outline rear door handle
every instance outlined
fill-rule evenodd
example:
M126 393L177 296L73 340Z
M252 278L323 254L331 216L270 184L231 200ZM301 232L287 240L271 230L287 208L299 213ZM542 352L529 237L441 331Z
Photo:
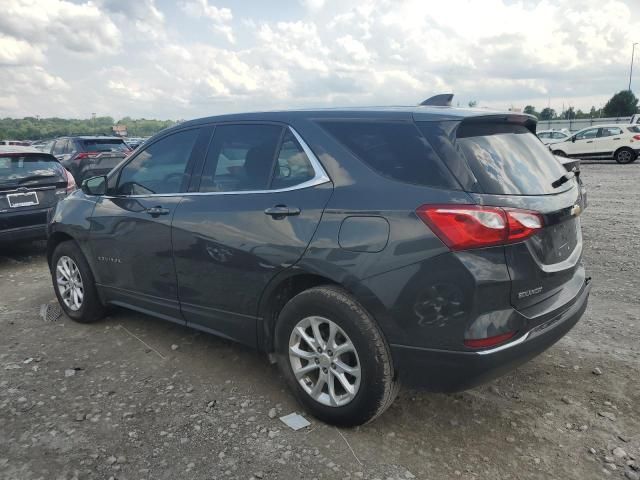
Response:
M296 207L290 207L283 205L276 205L276 206L265 209L264 213L275 218L283 218L287 216L292 216L299 215L301 211Z
M620 137L615 137L617 138L613 138L613 140L620 140Z
M145 212L150 215L154 217L156 217L162 215L166 215L170 213L170 210L159 206L155 206L157 207L151 207L146 209Z

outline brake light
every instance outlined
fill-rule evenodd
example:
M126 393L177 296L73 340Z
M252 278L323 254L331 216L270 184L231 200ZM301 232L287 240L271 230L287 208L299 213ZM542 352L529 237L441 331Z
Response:
M76 161L88 158L94 158L100 155L100 153L94 152L80 152L78 153L77 153L74 159Z
M483 348L492 347L502 343L512 338L517 332L509 332L491 337L476 339L465 339L463 344L467 347L472 348Z
M69 171L65 169L65 174L67 182L66 191L67 195L71 193L77 189L77 185L73 176Z
M640 135L635 135L632 137L632 141L640 141Z
M543 220L540 214L525 210L475 205L423 205L416 210L417 214L450 249L457 251L519 242L531 236L543 227Z

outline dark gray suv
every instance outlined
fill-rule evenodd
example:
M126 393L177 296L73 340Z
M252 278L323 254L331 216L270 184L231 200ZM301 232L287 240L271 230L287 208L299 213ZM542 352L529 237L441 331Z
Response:
M580 217L582 197L578 184L535 136L535 118L525 115L483 112L443 107L415 107L277 112L229 115L190 121L157 134L108 175L87 180L81 189L59 204L49 228L48 254L56 296L68 316L83 323L100 319L108 305L122 306L228 338L274 355L288 384L308 411L324 421L341 425L359 425L380 415L394 399L399 381L434 391L452 391L468 388L502 374L545 350L573 327L586 308L591 283L583 267Z

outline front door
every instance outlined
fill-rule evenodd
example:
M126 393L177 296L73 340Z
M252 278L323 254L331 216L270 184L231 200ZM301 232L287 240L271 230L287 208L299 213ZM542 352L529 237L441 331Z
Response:
M590 128L577 133L574 137L575 141L571 142L567 142L568 147L566 152L569 156L581 158L582 157L588 158L593 156L594 152L594 141L598 132L598 127L594 128Z
M255 345L258 303L265 287L276 274L296 263L309 244L332 192L332 185L313 154L288 127L272 124L217 125L206 159L197 192L185 195L174 216L172 236L178 281L178 293L183 315L189 324L249 345Z
M190 162L200 129L196 128L176 132L157 140L136 153L110 180L110 188L108 194L98 200L91 221L91 242L94 258L96 280L107 301L150 313L184 324L178 304L176 278L171 245L171 221L188 183Z

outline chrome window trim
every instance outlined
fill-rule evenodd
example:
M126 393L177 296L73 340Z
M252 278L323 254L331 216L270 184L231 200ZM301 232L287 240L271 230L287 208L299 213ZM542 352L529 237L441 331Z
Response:
M107 198L143 198L164 197L187 196L218 195L264 194L285 192L299 190L320 185L331 182L331 180L318 159L307 144L293 127L287 125L287 127L294 136L301 146L304 152L308 157L314 171L314 177L311 179L293 186L279 189L263 190L232 191L214 192L191 192L135 195L109 196L104 195Z

